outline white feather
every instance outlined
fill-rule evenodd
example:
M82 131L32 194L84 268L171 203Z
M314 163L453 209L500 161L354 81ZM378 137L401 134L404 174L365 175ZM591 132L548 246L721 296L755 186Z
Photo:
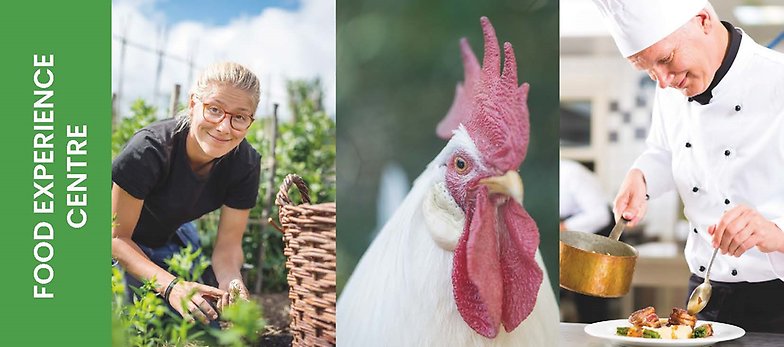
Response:
M463 226L465 225L465 214L449 193L444 181L440 181L433 184L426 195L422 205L425 222L429 234L435 243L441 248L448 251L453 251L457 244L461 235Z
M472 155L475 163L481 163L476 153L476 148L462 125L444 149L416 180L410 192L362 257L345 287L337 303L337 342L340 346L557 346L558 308L546 274L538 294L537 303L531 315L509 334L502 330L495 339L488 339L478 334L465 323L457 310L454 298L451 279L453 253L439 246L432 237L427 225L423 204L435 185L444 183L444 163L455 149L462 148L468 155ZM544 266L537 250L536 261L544 271ZM462 233L462 225L459 230L450 232Z

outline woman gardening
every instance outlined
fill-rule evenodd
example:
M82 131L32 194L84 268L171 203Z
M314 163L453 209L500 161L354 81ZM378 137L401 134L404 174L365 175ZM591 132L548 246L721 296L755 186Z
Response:
M259 80L250 70L236 63L219 63L206 67L191 89L187 108L174 119L158 121L138 131L112 163L112 211L117 216L112 231L112 255L130 276L126 276L128 285L139 287L143 279L154 280L156 290L180 315L207 323L219 318L214 303L221 307L228 303L229 282L243 282L239 271L244 261L241 243L251 208L255 205L258 192L260 165L260 155L245 139L259 101ZM165 260L189 245L195 249L200 248L199 238L192 221L220 207L220 218L211 264L198 283L185 281L166 271ZM247 288L240 284L240 297L248 298Z

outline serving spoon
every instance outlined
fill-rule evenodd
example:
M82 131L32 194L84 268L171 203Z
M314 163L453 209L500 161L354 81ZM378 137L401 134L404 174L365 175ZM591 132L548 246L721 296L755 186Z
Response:
M703 283L696 287L690 296L687 306L687 313L694 316L705 308L712 294L712 287L709 280L710 271L714 260L719 249L716 248L709 263L704 281Z

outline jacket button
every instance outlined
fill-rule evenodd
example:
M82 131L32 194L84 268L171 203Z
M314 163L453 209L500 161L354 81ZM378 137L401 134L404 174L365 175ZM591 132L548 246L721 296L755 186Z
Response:
M735 109L736 112L739 112L741 109L741 105L735 105L734 109Z
M699 191L699 188L695 186L696 187L693 187L692 191L696 193L697 192Z
M694 227L693 231L696 235L698 232L699 231L695 228Z
M704 266L700 266L699 269L700 272L704 272L705 271L705 267Z
M725 199L724 201L725 205L729 205L730 204L730 200L729 199Z
M733 277L734 276L737 276L737 272L738 273L736 269L733 269L731 273Z
M724 155L727 156L729 156L731 154L730 149L729 151L728 149L724 151Z
M690 142L686 142L685 146L686 148L690 148L692 146Z

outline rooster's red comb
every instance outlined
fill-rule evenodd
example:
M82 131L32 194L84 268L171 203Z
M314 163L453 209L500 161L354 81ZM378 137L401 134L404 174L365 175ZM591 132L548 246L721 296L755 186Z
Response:
M524 160L528 147L530 127L527 103L528 83L517 86L517 70L514 50L509 42L504 42L504 63L503 72L500 71L500 55L498 42L493 26L486 17L481 17L481 23L484 34L484 57L481 69L466 39L460 40L465 79L464 85L458 84L454 101L445 118L438 124L437 133L441 138L449 139L459 124L463 124L483 155L492 158L492 163L500 170L515 170Z

